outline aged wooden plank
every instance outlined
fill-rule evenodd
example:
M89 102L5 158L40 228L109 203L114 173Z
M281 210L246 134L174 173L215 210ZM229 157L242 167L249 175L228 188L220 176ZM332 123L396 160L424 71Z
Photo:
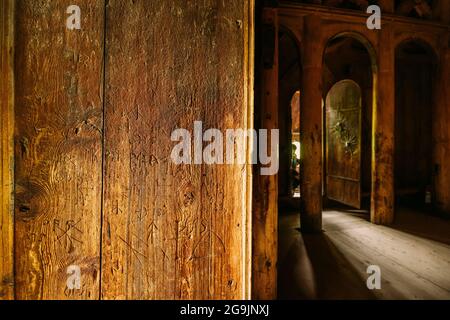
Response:
M66 0L53 0L31 1L20 0L16 2L17 36L15 71L16 79L15 184L16 192L15 213L16 291L18 299L99 299L101 198L102 182L102 89L104 1L81 0L76 2L81 10L81 30L70 30L66 29L67 9L73 2ZM67 285L67 270L71 265L80 267L81 274L81 290L70 290Z
M254 191L252 231L252 236L253 240L252 247L253 251L252 256L252 298L259 300L275 299L277 296L277 287L278 219L278 175L264 176L260 175L259 167L254 170ZM265 8L262 13L263 24L267 26L273 26L274 31L272 40L266 33L264 47L274 46L273 55L274 62L271 68L264 68L261 72L262 80L260 84L261 88L260 93L260 116L258 126L265 129L278 129L278 25L277 9ZM263 68L260 64L258 67Z
M326 101L326 139L326 160L327 198L337 201L356 208L360 208L361 204L361 126L362 101L360 87L356 82L347 79L336 83L327 94Z
M246 290L244 276L247 267L245 263L245 234L247 218L246 182L249 178L241 166L175 165L170 158L171 152L176 143L171 141L171 133L178 128L184 128L192 132L195 120L202 121L204 129L246 128L248 100L244 90L249 70L245 60L246 30L249 20L248 1L223 2L214 0L194 1L137 1L111 0L107 6L105 140L105 185L102 270L102 299L171 299L244 298Z
M251 129L255 127L254 122L254 99L255 77L255 17L256 5L254 0L249 1L245 1L244 16L244 20L249 22L244 24L244 35L245 67L244 74L247 85L244 89L244 93L246 97L247 105L247 113L246 118L247 124L247 128ZM248 155L247 156L248 162L246 170L247 177L246 184L246 196L247 200L246 205L246 228L245 232L246 236L245 241L245 258L243 262L246 266L244 279L245 283L244 290L244 299L251 300L252 278L252 234L253 232L252 225L253 181L253 166L250 160L252 156L252 152L251 148L247 148ZM248 146L252 146L254 142L251 138L247 141Z
M13 242L14 238L13 183L13 150L14 146L13 142L14 128L14 90L13 67L13 32L14 27L13 23L14 1L8 0L0 0L0 9L0 85L0 162L1 166L0 171L0 188L1 192L0 199L0 300L7 300L14 299L14 272L13 268L14 264L14 246Z

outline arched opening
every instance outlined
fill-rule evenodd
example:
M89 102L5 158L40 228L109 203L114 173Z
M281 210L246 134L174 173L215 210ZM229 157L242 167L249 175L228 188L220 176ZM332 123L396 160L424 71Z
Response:
M280 163L278 175L278 233L277 238L278 242L277 259L279 261L277 283L279 297L283 297L289 290L288 288L290 280L283 276L285 268L289 268L290 260L286 258L286 254L290 249L293 233L299 227L300 201L301 192L300 187L300 133L301 83L302 67L299 45L295 37L289 30L281 28L279 34L278 105L278 127L280 131Z
M376 71L375 53L367 40L358 34L344 33L331 39L326 46L324 54L323 74L324 124L323 144L324 148L324 207L333 207L338 204L342 204L353 209L363 209L366 214L370 212L372 160L372 119Z
M299 188L300 180L299 160L300 146L300 110L301 92L300 88L301 82L301 67L300 52L296 40L289 30L280 27L279 36L279 69L278 78L279 89L278 96L278 110L280 137L280 167L278 177L278 200L280 213L297 210L298 211L300 204L300 192Z
M432 157L433 151L432 126L434 102L433 91L435 75L436 57L432 49L424 42L417 40L409 40L400 44L396 49L396 74L395 143L395 182L396 204L397 210L407 207L422 210L432 207L434 195L433 184L433 173L440 168L434 168Z

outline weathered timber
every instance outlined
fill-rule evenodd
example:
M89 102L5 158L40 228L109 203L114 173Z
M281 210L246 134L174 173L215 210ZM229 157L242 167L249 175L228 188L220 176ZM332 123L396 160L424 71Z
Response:
M99 299L100 259L100 234L102 174L102 115L103 93L102 86L104 1L83 0L76 2L82 13L82 30L70 30L66 29L67 9L73 2L66 0L24 1L16 1L16 31L15 84L16 88L15 125L15 249L16 298L21 299ZM70 290L67 285L67 270L71 265L78 266L81 272L81 290Z

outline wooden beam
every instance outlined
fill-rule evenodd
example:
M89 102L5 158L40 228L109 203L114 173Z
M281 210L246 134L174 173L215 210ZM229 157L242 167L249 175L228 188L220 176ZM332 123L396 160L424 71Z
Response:
M261 176L259 168L254 171L254 181L253 232L253 247L252 298L258 300L276 299L277 295L277 279L278 207L278 176ZM264 38L265 46L275 45L272 68L264 68L262 72L261 97L261 121L260 126L265 129L278 129L278 26L278 20L277 9L269 8L265 8L263 12L263 24L272 25L274 29L274 39ZM273 41L273 43L267 43L267 41Z
M9 300L14 299L14 243L13 245L14 236L13 232L14 228L13 191L13 172L14 164L13 160L14 140L14 90L13 67L14 48L13 43L14 25L13 21L14 11L14 1L10 0L0 0L0 58L0 139L0 161L1 166L0 171L0 274L0 300Z
M305 16L304 43L302 55L303 60L302 73L302 104L300 110L301 145L300 186L302 200L301 201L301 230L305 232L321 232L322 228L322 159L323 155L322 150L322 76L322 55L324 49L321 42L321 20L319 16L313 15Z
M395 49L393 46L393 40L389 25L384 25L380 32L378 57L379 65L378 77L374 77L374 97L375 101L373 111L373 124L372 143L373 147L372 162L372 189L371 212L371 221L376 224L388 225L393 223L394 217L394 146L395 116Z

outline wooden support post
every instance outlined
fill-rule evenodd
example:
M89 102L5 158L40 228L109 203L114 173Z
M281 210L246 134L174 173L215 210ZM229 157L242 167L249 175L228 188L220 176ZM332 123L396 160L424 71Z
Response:
M0 26L1 30L0 35L0 58L0 127L0 161L1 165L0 172L0 274L0 300L9 300L14 299L14 273L13 268L14 264L13 235L14 226L13 193L13 159L14 111L13 48L13 23L14 1L10 0L0 0Z
M379 71L378 82L374 84L378 97L374 96L377 100L374 106L373 115L373 130L372 137L373 141L372 170L372 190L371 213L371 221L376 224L390 225L393 221L394 215L394 149L395 115L395 50L393 43L392 34L388 25L384 25L380 33L379 46Z
M441 22L445 24L450 24L450 1L446 0L435 0L433 6L432 11L433 9L433 20L436 20Z
M255 186L253 214L253 256L252 289L252 298L258 300L275 299L277 296L277 251L278 207L277 203L278 197L278 180L277 176L261 176L258 167L255 172L255 176L254 180ZM262 108L261 113L261 127L265 129L278 129L278 22L276 9L266 8L263 13L263 32L264 34L263 53L264 66L259 66L262 68L261 99Z
M448 46L448 38L443 37L442 46L439 59L434 90L433 128L433 154L434 176L434 183L435 197L434 201L438 210L445 213L450 214L450 188L448 187L450 179L450 165L447 163L450 155L450 127L448 123L450 119L450 113L448 109L450 102L450 49Z
M300 109L301 147L301 183L300 187L302 200L301 217L301 229L305 232L320 232L322 229L322 121L322 89L321 85L322 77L322 61L321 22L320 17L314 16L306 16L305 21L303 54L302 89L302 104Z

